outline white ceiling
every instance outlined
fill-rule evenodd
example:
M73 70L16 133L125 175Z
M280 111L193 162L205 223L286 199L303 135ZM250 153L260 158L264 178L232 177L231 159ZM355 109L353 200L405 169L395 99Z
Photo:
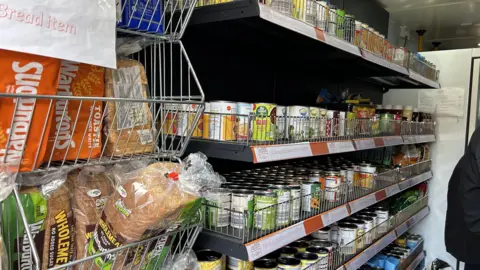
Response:
M397 23L409 27L415 34L415 30L422 29L428 30L425 36L425 49L432 47L431 42L436 41L442 42L441 49L453 49L477 47L480 42L480 0L378 0L390 13L390 18Z

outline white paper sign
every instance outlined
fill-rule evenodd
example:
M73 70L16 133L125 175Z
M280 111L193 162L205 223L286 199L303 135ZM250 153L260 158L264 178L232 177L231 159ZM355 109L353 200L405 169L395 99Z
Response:
M418 94L418 107L420 111L433 112L437 114L437 116L443 116L464 117L464 101L465 89L452 87L435 90L420 90Z
M0 48L57 58L107 67L116 68L115 40L116 36L115 30L116 18L115 0L82 0L78 1L66 0L0 0L0 27L1 31Z

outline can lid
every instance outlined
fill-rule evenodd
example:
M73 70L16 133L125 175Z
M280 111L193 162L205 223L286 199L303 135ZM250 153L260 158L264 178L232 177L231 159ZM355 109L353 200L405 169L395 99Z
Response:
M300 252L295 254L295 258L302 260L302 259L307 260L318 260L318 255L314 254L316 253L302 252Z
M277 263L274 259L264 258L262 259L261 259L254 261L254 267L257 268L277 268L278 264Z
M357 226L355 225L343 222L341 222L338 224L339 228L350 229L357 229Z
M275 196L275 193L271 191L263 189L264 188L259 189L255 189L255 187L251 187L254 189L254 193L255 195L270 196Z
M214 251L208 250L201 250L203 251L198 251L196 252L197 260L201 262L210 262L220 260L222 256L222 254Z
M290 246L300 248L308 247L309 246L308 242L303 241L299 240L301 241L297 241L290 244Z
M280 253L285 254L296 254L298 252L297 248L289 246L286 246L280 249Z
M232 191L232 193L239 194L246 194L244 195L254 194L254 191L246 189L236 189Z
M309 252L317 254L329 254L329 250L327 248L316 246L311 246L306 249L307 252Z
M300 265L301 261L298 259L290 257L281 257L277 259L277 262L280 264L295 266Z

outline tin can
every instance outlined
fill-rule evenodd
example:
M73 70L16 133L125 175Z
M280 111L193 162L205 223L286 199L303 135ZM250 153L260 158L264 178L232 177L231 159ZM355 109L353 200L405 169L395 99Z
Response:
M254 199L255 203L254 208L255 210L254 219L255 228L263 230L272 230L275 228L276 218L276 209L275 205L277 204L277 196L274 192L265 190L256 190L254 193Z
M298 252L305 252L308 247L310 246L308 242L300 240L298 241L292 242L289 246L296 248Z
M336 136L345 136L345 132L346 124L345 126L346 112L344 111L339 111L338 116L338 126L337 131L338 129L338 135Z
M339 187L341 179L340 180L339 172L337 171L326 171L325 174L325 199L331 202L337 201L339 198Z
M275 259L263 258L255 261L254 262L254 270L277 270L278 264Z
M326 109L320 108L320 115L319 132L319 136L321 137L325 137L326 135L327 117L327 113L328 111Z
M361 46L362 42L362 35L361 37L362 31L362 22L356 20L355 23L355 42L354 44L359 47L363 49Z
M309 133L309 138L314 139L319 139L320 137L320 127L321 121L320 108L314 107L309 107L310 115Z
M288 109L288 138L291 140L305 140L309 138L309 127L310 123L309 116L310 116L308 107L300 106L289 106Z
M361 44L360 48L364 49L368 49L369 47L369 43L368 39L369 35L369 25L367 24L362 24L361 42Z
M311 234L312 237L320 240L331 241L330 228L331 227L327 227L329 226L325 227L312 233Z
M376 167L372 166L369 164L365 164L365 165L360 167L360 178L362 179L363 187L369 188L373 188L374 182L374 178L376 171Z
M212 101L210 104L210 113L208 125L209 125L209 139L226 141L229 140L236 140L236 136L234 131L236 123L236 116L234 115L237 111L237 104L233 102L223 101Z
M337 8L336 13L337 27L336 36L341 39L344 39L344 25L345 11L339 8Z
M277 114L276 123L276 129L277 133L276 135L276 139L285 139L287 136L286 131L287 133L287 119L288 115L287 108L288 107L284 106L277 105L277 111L276 109Z
M201 250L203 251L198 251L196 252L197 260L200 266L200 270L221 270L222 268L222 254L209 250Z
M331 264L333 260L333 250L338 247L338 246L337 242L333 241L317 240L318 239L311 241L311 247L320 248L322 248L328 250L329 258L328 263Z
M189 128L192 127L196 116L199 109L197 104L192 104L187 107L189 107L188 114L188 124ZM193 129L192 137L195 138L201 138L203 135L203 112L199 117L199 121L195 127Z
M292 184L294 185L289 185L288 188L290 191L290 216L292 221L296 221L300 220L301 200L302 200L301 195L301 186L297 184Z
M344 18L344 40L345 40L350 43L354 44L355 40L355 16L354 16L350 14L346 14Z
M357 230L356 241L355 245L357 250L361 250L364 246L364 239L363 235L365 234L366 226L366 222L360 219L355 219L357 220L352 220L348 222L357 226Z
M326 270L328 269L330 252L329 251L328 249L319 247L318 247L313 246L306 249L307 252L316 254L318 257L318 261L316 265L317 266L316 269L321 270Z
M370 52L374 52L374 41L374 29L372 27L368 27L368 38L367 48Z
M342 183L346 182L346 177L347 167L341 167L339 171L339 175L341 180L341 184Z
M236 139L239 140L248 140L249 136L251 123L250 123L249 119L250 115L252 112L253 105L250 103L237 102L237 111L236 113L240 115L247 115L245 116L238 116L237 119L237 123L235 128L236 134Z
M231 213L230 224L232 227L241 229L248 228L252 228L253 224L254 199L254 192L249 190L243 189L232 190L232 195L231 206L232 210Z
M300 253L295 254L295 258L300 260L301 262L301 270L309 268L310 266L315 264L318 260L319 258L317 257L319 256L314 253L302 252L298 252Z
M390 113L383 113L385 114L380 114L380 120L379 126L381 134L386 135L391 135L393 134L394 126L394 115Z
M286 246L280 249L280 257L294 257L297 252L298 254L298 252L297 248L289 246Z
M337 31L337 10L335 5L329 5L328 14L328 33L335 36Z
M356 249L355 240L357 233L357 226L355 225L344 223L340 223L339 226L339 245L341 248L341 253L347 255L351 255L356 253Z
M320 207L320 183L313 181L305 181L301 183L302 201L302 211L309 212L310 212L314 209L319 209Z
M297 19L302 20L304 20L305 2L305 0L292 0L293 4L292 9L292 16Z
M364 243L365 245L369 245L372 243L373 239L372 231L374 227L374 220L372 217L364 216L359 216L359 220L360 219L365 222L365 226Z
M318 6L317 7L317 20L316 25L319 29L324 31L328 31L328 5L326 1L317 1Z
M363 217L363 216L372 218L373 220L372 219L373 224L372 225L374 229L379 225L378 220L378 215L374 212L366 212L364 211L360 213L359 216ZM375 236L375 234L372 234L372 236Z
M289 187L287 185L275 184L269 186L269 190L275 193L277 197L277 202L276 225L277 227L287 225L290 221L291 206L290 203L291 198L290 191Z
M187 136L188 127L188 112L189 106L185 104L165 104L164 109L166 112L165 120L162 129L164 133L177 136Z
M255 117L253 124L253 140L260 141L271 141L275 140L276 130L276 104L266 103L255 103L253 106L253 110Z
M354 177L354 167L350 166L352 167L347 167L345 177L345 182L350 185L353 183Z
M386 233L388 230L389 226L388 222L389 218L389 213L387 209L380 207L379 207L375 209L375 214L377 214L377 233L380 234Z
M299 259L288 257L281 257L277 259L278 265L278 269L289 270L299 270L301 266L301 262Z
M352 165L353 171L353 182L354 186L362 186L361 180L360 177L360 164L354 164Z
M230 270L249 270L253 269L253 262L245 261L232 257L228 256L227 259L227 269Z
M320 182L321 174L321 170L319 169L311 169L309 173L309 175L308 179L311 181L313 181Z
M355 134L356 118L356 114L353 112L348 111L347 113L346 111L345 130L345 135L350 136L356 135Z
M230 200L231 202L231 192L229 189L219 188L211 191L206 199L207 199L207 204L206 208L207 216L208 226L213 227L225 227L229 225L230 209L231 205Z

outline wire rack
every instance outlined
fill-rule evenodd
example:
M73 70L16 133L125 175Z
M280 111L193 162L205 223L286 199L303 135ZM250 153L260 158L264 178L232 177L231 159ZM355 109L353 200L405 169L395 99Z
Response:
M440 71L435 69L435 66L432 65L418 59L413 53L409 53L407 59L406 57L405 66L407 67L412 71L414 71L424 77L434 81L438 81Z
M424 208L428 206L428 196L425 196L394 215L390 216L387 220L369 230L349 243L343 243L331 251L328 257L320 260L306 269L314 270L315 269L335 270L362 252L391 231Z
M204 229L239 239L244 243L249 242L327 211L405 180L406 176L411 177L430 171L432 161L428 160L399 169L389 170L376 174L367 175L355 174L352 182L342 182L336 187L327 187L323 179L317 180L317 187L311 187L311 182L305 182L313 177L306 175L294 175L286 178L271 172L269 168L262 168L262 175L253 174L246 172L239 172L231 176L226 176L227 181L222 192L214 193L205 201L204 210ZM282 189L277 192L277 198L266 203L262 195L256 195L253 190L274 190L277 188ZM263 200L258 204L255 200L258 196ZM286 197L278 194L288 194ZM298 188L292 189L292 185Z
M150 38L153 37L160 40L174 41L178 40L182 37L188 23L198 0L168 0L164 1L158 0L116 0L117 24L117 31L129 34L145 36Z
M103 269L96 266L96 261L100 258L115 258L113 262L113 269L146 269L158 269L170 262L175 254L183 254L190 250L202 228L199 215L193 217L188 221L181 224L175 224L170 227L161 233L156 234L150 238L121 246L104 252L83 258L77 254L76 260L56 267L49 268L44 266L42 267L40 263L39 251L43 250L43 243L40 244L41 248L30 243L35 243L35 238L44 236L37 229L43 228L42 224L27 221L19 191L15 188L12 197L0 203L4 241L9 250L15 253L10 255L12 269L23 269L28 266L31 269L49 269L54 270L75 268L73 269ZM4 211L12 208L17 210L15 215L7 214ZM15 232L24 232L24 234L15 234ZM75 234L73 230L71 234Z
M203 102L204 95L195 73L181 42L173 43L155 43L130 57L145 66L145 74L137 73L136 77L126 81L126 88L119 88L118 92L113 91L113 97L57 96L2 93L0 97L2 104L12 104L12 118L9 133L16 136L7 136L0 153L0 158L3 162L19 164L21 172L47 172L61 169L65 167L79 168L84 166L106 164L142 159L176 158L182 155L198 123L204 107ZM145 75L144 89L136 88L136 81L140 82ZM22 124L24 120L35 122L25 128ZM30 111L27 118L23 119L27 104ZM118 71L110 71L114 74L121 74L123 69L119 67ZM36 147L35 142L44 143L40 147ZM37 117L43 113L49 117ZM177 118L184 110L188 112ZM56 124L56 130L51 130Z
M194 134L193 139L198 140L218 141L225 143L247 145L267 145L286 144L302 142L324 142L368 138L389 136L412 135L434 135L436 123L432 121L419 123L384 119L373 119L369 118L359 119L347 119L343 117L306 117L280 116L273 114L265 116L260 116L253 114L222 113L204 112L202 124L203 130Z

